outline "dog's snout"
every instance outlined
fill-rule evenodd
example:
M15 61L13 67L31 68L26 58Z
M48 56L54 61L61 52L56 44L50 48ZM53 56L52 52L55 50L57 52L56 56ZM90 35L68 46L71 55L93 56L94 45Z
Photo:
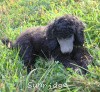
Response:
M71 36L70 38L61 39L57 38L58 42L60 46L60 49L62 53L71 53L73 49L74 36L75 35Z

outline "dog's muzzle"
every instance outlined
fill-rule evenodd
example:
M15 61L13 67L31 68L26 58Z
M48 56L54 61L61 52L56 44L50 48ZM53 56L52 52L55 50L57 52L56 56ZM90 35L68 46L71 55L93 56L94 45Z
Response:
M62 53L71 53L73 49L74 36L73 34L70 38L63 38L61 39L57 38L58 42L60 46L60 49Z

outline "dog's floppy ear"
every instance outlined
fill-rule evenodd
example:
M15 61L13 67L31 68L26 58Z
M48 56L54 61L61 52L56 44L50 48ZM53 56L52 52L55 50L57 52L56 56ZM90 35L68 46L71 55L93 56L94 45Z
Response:
M53 33L55 29L54 28L54 23L50 23L52 24L49 24L47 28L46 35L47 39L53 39L54 37Z
M55 39L48 39L48 45L47 43L48 49L52 52L53 51L59 46L57 40Z
M74 44L78 46L83 46L84 42L84 32L85 24L82 22L80 22L76 27L76 31L74 36L75 38Z
M56 37L55 38L53 33L55 29L54 28L54 23L50 23L52 24L49 24L47 28L46 35L48 43L49 44L47 44L50 51L53 51L58 45L58 43Z

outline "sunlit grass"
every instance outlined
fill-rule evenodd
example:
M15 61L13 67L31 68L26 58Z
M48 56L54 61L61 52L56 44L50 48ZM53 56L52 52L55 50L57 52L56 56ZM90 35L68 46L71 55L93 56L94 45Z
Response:
M80 75L74 72L70 69L64 69L64 67L60 64L57 63L59 62L50 61L46 61L42 59L41 58L37 59L37 63L35 64L36 68L28 75L27 76L26 69L27 68L23 68L24 66L21 59L19 58L18 53L17 51L7 49L0 41L0 91L3 92L81 92L99 92L100 90L100 1L98 0L0 0L0 38L5 36L10 38L13 41L17 38L19 34L27 28L30 27L35 26L46 25L50 22L56 18L65 14L72 14L77 16L86 24L85 35L85 44L84 44L88 49L91 55L94 57L93 64L88 66L89 68L88 73L85 75L80 74Z

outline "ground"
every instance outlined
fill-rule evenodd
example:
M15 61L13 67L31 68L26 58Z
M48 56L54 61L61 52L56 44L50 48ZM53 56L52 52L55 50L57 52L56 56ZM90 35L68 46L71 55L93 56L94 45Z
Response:
M72 14L77 16L86 24L85 35L85 44L84 44L88 49L91 55L94 57L93 64L89 65L89 70L87 70L87 74L85 75L76 73L70 69L64 69L64 67L63 66L58 64L58 62L49 61L49 60L46 61L42 59L41 58L37 59L36 68L28 75L27 76L26 69L25 67L23 70L23 66L21 58L19 58L18 53L16 50L11 50L7 49L0 41L0 92L81 92L99 92L100 90L100 1L98 0L0 0L0 38L5 36L10 38L10 39L14 41L20 33L29 27L44 25L47 25L48 22L51 21L57 17L61 16L65 14Z

